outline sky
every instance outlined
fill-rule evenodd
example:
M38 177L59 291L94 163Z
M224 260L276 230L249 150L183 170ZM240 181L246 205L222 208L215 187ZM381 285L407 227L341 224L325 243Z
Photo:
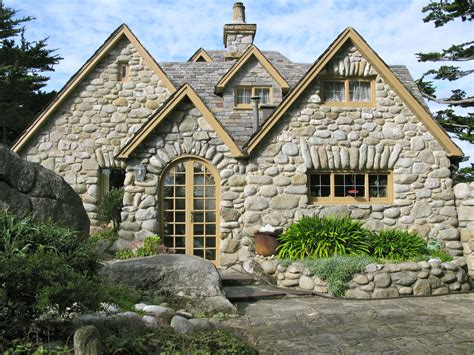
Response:
M31 41L48 37L48 48L57 50L57 54L64 58L55 68L55 72L50 74L50 80L46 90L60 89L119 25L125 22L158 62L175 61L185 61L200 47L207 49L223 49L223 25L232 21L233 0L137 0L133 1L119 0L4 0L5 5L20 11L19 15L32 16L36 19L26 24L26 38ZM414 53L436 51L456 43L471 41L474 36L474 27L471 23L453 22L435 29L433 23L424 23L421 9L429 0L243 0L246 10L246 23L257 23L257 32L254 44L262 50L279 50L292 61L312 63L347 26L354 27L387 64L405 64L415 79L420 77L426 70L433 68L433 63L418 63ZM451 88L462 87L469 93L474 92L474 82L471 77L456 81L456 86ZM474 145L455 140L461 147L474 164ZM438 96L450 96L449 84L440 82ZM465 68L474 69L472 62L463 64ZM435 110L441 106L429 103L430 109Z

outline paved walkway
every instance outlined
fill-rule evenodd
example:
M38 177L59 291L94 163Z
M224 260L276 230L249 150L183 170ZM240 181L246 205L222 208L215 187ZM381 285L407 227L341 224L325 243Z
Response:
M373 353L448 354L474 354L474 293L422 298L424 297L384 300L351 300L329 299L318 297L290 298L263 300L252 303L239 303L238 307L243 316L239 318L226 321L224 325L240 329L263 354Z

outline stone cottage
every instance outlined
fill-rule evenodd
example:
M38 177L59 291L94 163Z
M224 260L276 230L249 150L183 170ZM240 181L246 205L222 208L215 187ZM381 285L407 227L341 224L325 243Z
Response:
M304 215L341 215L363 220L371 229L400 228L415 231L428 239L437 240L455 256L463 253L458 230L458 217L452 185L450 166L463 157L463 153L433 119L406 67L401 65L388 66L353 28L345 29L313 64L294 63L279 52L261 50L253 44L257 25L246 23L243 3L235 2L232 23L224 25L224 50L198 49L187 62L156 62L126 25L120 26L72 78L12 148L30 161L39 163L63 176L81 196L93 227L97 226L96 209L102 197L110 188L123 186L125 190L120 237L114 248L128 248L151 234L159 234L175 252L201 256L223 266L246 260L252 256L254 231L264 225L283 227Z

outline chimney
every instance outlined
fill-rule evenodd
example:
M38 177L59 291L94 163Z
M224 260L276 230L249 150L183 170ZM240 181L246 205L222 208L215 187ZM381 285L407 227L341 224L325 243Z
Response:
M256 31L256 24L247 24L245 18L245 7L242 2L238 1L234 3L233 10L233 23L224 25L224 44L226 49L227 47L226 59L234 59L239 57L253 42Z

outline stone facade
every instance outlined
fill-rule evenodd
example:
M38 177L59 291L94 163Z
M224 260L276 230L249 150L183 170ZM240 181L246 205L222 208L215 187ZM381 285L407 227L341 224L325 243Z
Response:
M253 232L265 225L285 228L303 215L322 216L333 214L363 220L369 229L399 228L417 232L426 238L436 240L454 256L463 256L463 250L459 241L458 218L469 206L469 198L455 206L448 154L427 126L397 93L390 82L370 64L365 55L349 39L308 85L251 153L247 154L245 145L253 133L251 112L234 108L234 87L242 86L271 86L274 106L286 103L281 87L254 56L242 65L219 96L214 88L232 66L227 51L207 51L214 63L167 63L165 73L176 88L189 84L223 128L242 151L241 157L232 154L228 141L216 132L201 111L186 98L168 112L166 118L141 140L139 145L127 159L118 161L115 157L131 139L140 136L144 123L154 119L173 98L160 77L127 39L123 39L108 52L22 149L23 156L57 172L80 194L93 226L97 226L96 215L100 168L126 168L124 204L120 237L113 248L126 248L141 242L148 235L162 231L160 182L164 170L183 156L205 160L217 170L220 180L219 213L220 265L228 266L251 259L253 254ZM393 199L386 203L326 204L311 202L308 196L308 173L321 171L372 172L389 172L393 178ZM361 107L354 105L329 105L322 101L322 79L329 77L344 78L356 77L373 81L374 104ZM271 63L290 87L290 93L304 79L312 65L293 63L279 53ZM133 170L138 163L146 167L145 181L135 181ZM120 81L118 77L119 63L129 63L128 80ZM244 36L251 25L241 23L231 25ZM408 74L408 88L415 97L417 90ZM468 227L469 223L462 217L461 227ZM473 250L468 242L464 253ZM467 231L462 237L467 240Z
M404 296L419 296L442 295L452 293L470 291L472 281L467 272L467 266L464 260L460 258L453 262L442 263L438 260L434 260L418 262L406 262L398 264L368 264L364 271L353 275L348 283L344 298L366 299L393 298ZM254 259L264 274L272 276L276 282L277 286L285 288L293 288L299 290L310 291L322 294L328 294L328 284L313 273L300 262L295 262L287 266L282 265L275 259L259 257Z
M452 244L458 248L463 248L465 258L471 275L474 275L474 183L461 183L454 186L454 192L456 200L456 206L459 223L459 227L461 239L461 243L456 240L452 241Z
M153 111L168 97L169 93L159 78L145 62L136 49L128 40L124 39L113 49L108 54L72 94L65 104L50 118L39 134L32 139L22 153L27 160L38 163L62 176L75 190L80 195L93 226L97 225L96 212L98 198L99 172L101 168L125 168L127 164L115 160L114 157L126 140L132 136L142 125ZM118 81L118 63L129 63L128 81Z

